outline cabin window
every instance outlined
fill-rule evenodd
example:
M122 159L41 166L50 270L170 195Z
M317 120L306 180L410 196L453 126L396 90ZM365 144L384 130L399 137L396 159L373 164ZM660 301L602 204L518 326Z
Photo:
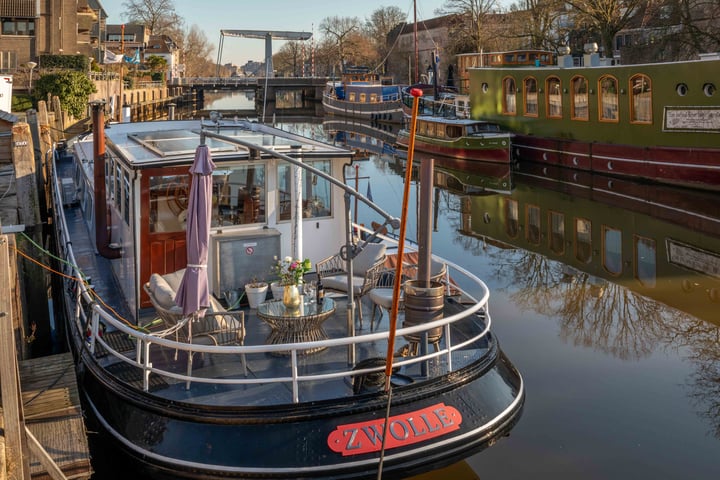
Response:
M514 115L516 114L516 88L515 79L511 77L506 77L503 81L503 114Z
M190 179L188 174L179 175L161 175L149 177L150 193L149 233L172 232L184 231L189 197L189 183Z
M547 112L547 116L550 118L562 118L562 101L561 82L558 77L550 77L546 79L546 90Z
M618 84L617 79L611 76L606 75L600 78L598 87L600 107L599 108L600 121L618 122L619 118L618 113Z
M372 103L376 103L380 100L378 100L378 95L376 93L372 93L370 96L370 102Z
M533 77L529 77L524 80L524 107L526 116L537 116L538 114L537 80Z
M648 124L652 123L652 100L651 81L649 77L641 73L630 78L631 104L630 103L631 119L631 123L637 123Z
M266 223L266 184L265 165L244 165L219 168L213 173L213 213L212 226L227 226Z
M362 103L366 103L367 101L367 95L365 93L361 93L360 96L360 102Z
M427 135L431 137L435 137L436 135L436 124L432 123L427 123ZM442 132L441 128L439 133L438 131L438 135L439 134L443 133Z
M511 238L515 238L518 236L519 228L518 201L510 199L505 199L505 208L506 224L505 226L506 232Z
M582 120L586 121L589 120L589 110L588 83L586 78L581 76L572 77L571 84L572 91L571 100L571 118L574 120Z
M526 239L530 244L539 245L541 237L541 222L540 207L533 205L528 205L526 208Z
M592 239L591 235L592 233L591 222L588 220L579 218L575 220L575 256L577 260L583 263L589 263L592 259Z
M559 212L551 211L549 215L550 230L549 247L551 251L559 255L563 254L565 250L565 239L564 224L565 226L564 214Z
M634 236L634 259L635 269L634 274L636 278L643 286L653 288L656 284L656 265L657 267L656 256L657 252L655 240L649 238L638 236Z
M130 226L130 221L131 199L132 197L131 192L132 186L130 178L130 173L125 170L123 178L123 217L126 225Z
M115 189L115 193L113 197L117 209L120 211L123 196L122 195L123 172L119 164L115 162L115 174L113 180L112 179Z
M461 137L462 135L462 127L457 125L448 125L446 129L447 133L447 137L452 139Z
M302 210L303 218L315 218L328 217L332 215L331 202L331 185L327 180L320 178L305 170L301 170L303 191L302 198ZM278 167L278 188L279 194L278 209L278 221L290 221L292 207L291 202L291 193L292 171L291 165L282 161ZM331 162L327 160L320 161L306 162L313 167L331 175Z
M603 241L603 266L605 270L614 275L620 275L622 272L622 233L620 230L607 227L603 227L603 233L602 237Z
M348 96L348 100L351 102L355 102L356 100L356 93L354 92L350 92Z

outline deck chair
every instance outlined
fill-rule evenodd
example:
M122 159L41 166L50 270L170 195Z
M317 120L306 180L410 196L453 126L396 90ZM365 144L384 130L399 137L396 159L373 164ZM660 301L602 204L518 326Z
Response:
M150 279L143 287L158 315L163 321L166 328L160 335L174 334L177 342L185 341L193 344L214 345L243 345L245 336L245 320L243 311L226 311L219 302L211 294L210 305L204 315L194 320L193 325L188 325L192 317L184 316L181 309L174 301L175 295L183 276L184 269L165 275L153 274ZM188 376L192 374L193 352L188 356ZM243 372L247 376L247 365L244 353L242 357Z
M352 285L354 298L356 302L359 313L360 328L362 329L363 323L361 300L373 287L376 283L385 261L386 245L377 243L367 243L352 261L353 271ZM316 266L316 271L325 291L348 294L348 274L346 268L346 262L340 255L336 254L318 262Z

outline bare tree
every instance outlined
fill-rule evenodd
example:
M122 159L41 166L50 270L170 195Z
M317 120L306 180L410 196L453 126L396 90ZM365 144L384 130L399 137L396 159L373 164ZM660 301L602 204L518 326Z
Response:
M330 40L334 43L336 54L336 60L335 65L338 65L342 71L346 63L348 53L347 52L349 41L349 37L352 32L360 30L360 20L356 17L342 17L334 16L323 19L319 27L320 31Z
M575 9L576 26L585 24L597 32L600 37L600 43L603 47L606 56L612 57L614 49L614 39L616 34L628 25L631 19L646 7L647 0L567 0L565 1Z
M210 43L202 30L197 25L193 25L184 35L182 40L179 44L185 67L186 76L190 77L205 76L214 76L216 71L215 64L210 58L214 50L214 45Z
M483 47L486 40L494 34L486 29L488 15L498 8L497 0L446 0L438 12L442 14L456 14L456 19L450 31L451 49L454 53L469 52L479 52Z
M277 53L273 55L273 65L276 70L295 77L300 77L302 74L302 65L304 61L303 52L303 47L302 42L296 41L288 41L281 46Z
M564 0L519 0L511 8L512 15L515 35L519 38L528 39L525 47L541 49L555 49L565 41L563 21L567 14Z
M683 58L692 58L698 53L706 53L720 50L720 0L668 0L667 8L673 10L683 28L676 38L680 43Z
M406 14L394 5L390 7L381 7L375 10L366 21L364 30L376 51L384 66L392 46L388 44L388 35L394 28L405 21Z
M183 23L182 17L176 12L173 0L126 0L123 4L125 11L123 16L129 22L135 24L145 25L153 35L176 33L177 28L181 27Z

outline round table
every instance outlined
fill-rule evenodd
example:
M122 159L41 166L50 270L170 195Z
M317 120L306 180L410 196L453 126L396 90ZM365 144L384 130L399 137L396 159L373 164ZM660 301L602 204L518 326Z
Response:
M288 344L324 340L328 338L321 324L335 312L335 302L330 298L326 297L321 304L311 303L307 297L303 296L303 303L295 310L286 309L281 300L273 300L260 304L257 309L258 316L270 326L271 332L265 341L270 344ZM321 351L328 347L316 347L305 349L298 349L297 354L309 354ZM290 355L292 351L277 351L272 353L276 355Z

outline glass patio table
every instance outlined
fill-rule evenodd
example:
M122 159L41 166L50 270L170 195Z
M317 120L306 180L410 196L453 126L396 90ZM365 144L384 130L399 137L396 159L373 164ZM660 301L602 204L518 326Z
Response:
M260 304L257 309L258 316L270 326L271 332L265 341L269 344L285 344L324 340L328 337L321 324L335 312L335 303L331 298L325 297L320 305L303 295L303 301L297 309L292 310L285 307L281 300L272 300ZM314 347L316 348L301 349L296 352L299 354L307 354L316 353L328 347ZM280 351L271 353L278 355L290 355L292 351Z

